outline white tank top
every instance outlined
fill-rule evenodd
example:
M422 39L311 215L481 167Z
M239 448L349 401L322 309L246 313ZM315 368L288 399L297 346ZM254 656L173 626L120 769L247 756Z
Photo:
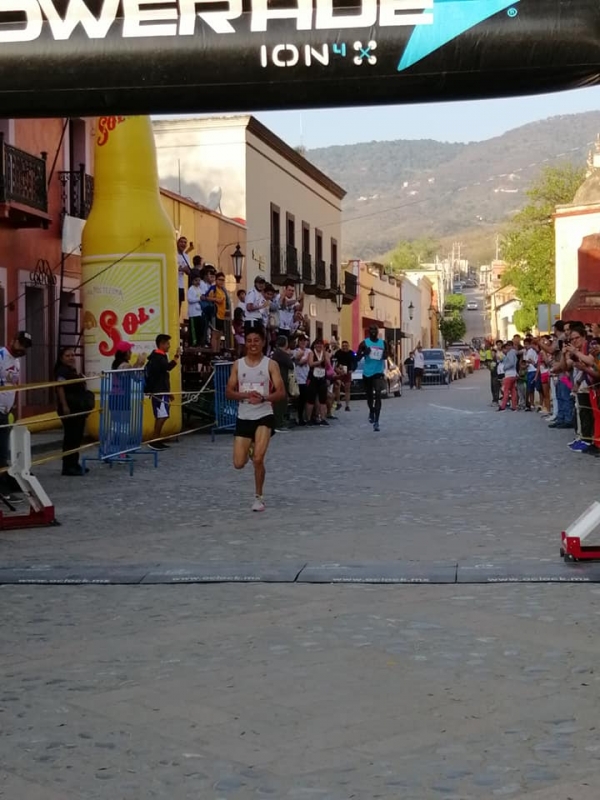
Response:
M238 362L238 386L240 392L249 392L254 391L266 396L270 393L269 358L264 357L256 367L248 365L245 358L241 358ZM273 406L269 401L254 405L246 401L240 401L238 409L238 418L244 420L257 420L273 414Z

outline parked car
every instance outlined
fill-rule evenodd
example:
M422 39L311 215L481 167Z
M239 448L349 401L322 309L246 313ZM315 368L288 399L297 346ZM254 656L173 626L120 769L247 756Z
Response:
M477 310L478 306L477 302L472 301L467 303L466 309L469 311Z
M402 382L400 369L390 357L386 361L385 375L386 381L386 385L382 395L384 397L394 396L399 397L402 395ZM365 396L363 381L363 372L364 360L361 359L352 374L351 389L351 398L359 398Z
M428 349L423 351L424 361L423 383L433 383L442 385L451 383L451 368L449 358L444 350L440 349Z
M462 350L456 350L452 349L448 351L450 357L456 360L457 365L458 377L460 379L466 378L468 370L466 359Z
M461 351L463 353L466 363L468 373L474 373L474 367L473 348L469 344L462 342L456 342L458 343L453 343L451 347L449 348L451 352Z

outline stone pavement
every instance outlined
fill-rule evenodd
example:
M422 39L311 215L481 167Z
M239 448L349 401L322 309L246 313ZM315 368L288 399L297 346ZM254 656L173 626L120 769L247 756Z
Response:
M166 587L1 587L3 614L0 797L23 800L137 800L141 798L221 800L307 800L372 800L460 800L531 797L584 800L586 784L600 790L597 642L600 588L544 586L430 587L266 586L219 585ZM543 791L562 784L564 790L552 795Z
M597 645L600 587L581 585L340 586L292 583L153 586L0 586L3 623L0 668L0 797L23 800L188 800L306 800L496 800L595 800L600 794L600 746L596 716L598 688ZM231 439L189 436L162 458L158 472L142 462L133 476L97 465L85 480L61 480L58 463L36 468L63 524L55 529L0 533L1 565L182 564L417 562L558 562L559 531L591 502L598 461L567 452L568 431L549 431L533 414L496 414L488 407L487 375L481 373L450 388L413 393L385 402L381 435L371 432L361 403L328 429L300 431L275 437L269 459L268 511L251 515L252 473L235 473L230 465Z
M224 433L213 444L205 434L187 436L160 457L160 468L154 471L149 458L141 459L132 478L121 468L91 463L92 472L84 479L62 479L59 462L39 466L36 472L56 506L60 528L21 532L0 532L1 563L71 563L266 562L334 562L338 563L411 561L556 559L561 530L590 503L589 478L598 468L596 460L566 451L569 432L548 430L541 420L529 414L496 413L489 407L488 374L483 372L446 388L404 393L404 397L385 401L381 434L375 434L367 423L364 400L328 429L301 430L274 437L267 464L267 512L259 516L248 511L254 494L251 468L239 474L231 467L231 437Z

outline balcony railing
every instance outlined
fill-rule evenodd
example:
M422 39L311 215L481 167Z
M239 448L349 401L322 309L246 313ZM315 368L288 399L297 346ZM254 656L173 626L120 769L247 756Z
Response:
M313 276L312 257L309 252L302 252L302 279L305 284L313 284Z
M271 281L275 283L281 283L287 279L298 280L300 276L298 266L298 255L296 247L289 245L282 247L273 243L271 245Z
M352 273L345 271L344 276L344 299L348 302L352 302L357 297L358 291L358 277Z
M48 214L48 202L46 182L46 163L45 158L39 158L4 142L4 136L0 132L0 203L16 203Z
M336 264L329 264L329 273L330 277L329 286L332 296L335 296L339 283L338 268Z
M58 173L58 177L61 184L63 211L70 216L82 219L87 219L91 209L93 199L94 187L94 178L85 172L85 166L81 165L79 171L62 171Z
M316 260L315 280L315 284L318 289L327 289L327 283L326 266L325 261L321 260Z

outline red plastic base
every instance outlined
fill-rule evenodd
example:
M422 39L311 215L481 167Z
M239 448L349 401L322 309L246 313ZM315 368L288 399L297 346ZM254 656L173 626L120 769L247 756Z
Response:
M600 560L600 547L586 547L581 545L581 541L579 537L569 537L563 531L562 538L563 547L561 549L561 555L566 561L583 560Z
M32 510L25 514L6 515L4 512L0 511L0 530L11 530L24 529L36 527L45 527L57 524L54 506L48 506L37 512Z

